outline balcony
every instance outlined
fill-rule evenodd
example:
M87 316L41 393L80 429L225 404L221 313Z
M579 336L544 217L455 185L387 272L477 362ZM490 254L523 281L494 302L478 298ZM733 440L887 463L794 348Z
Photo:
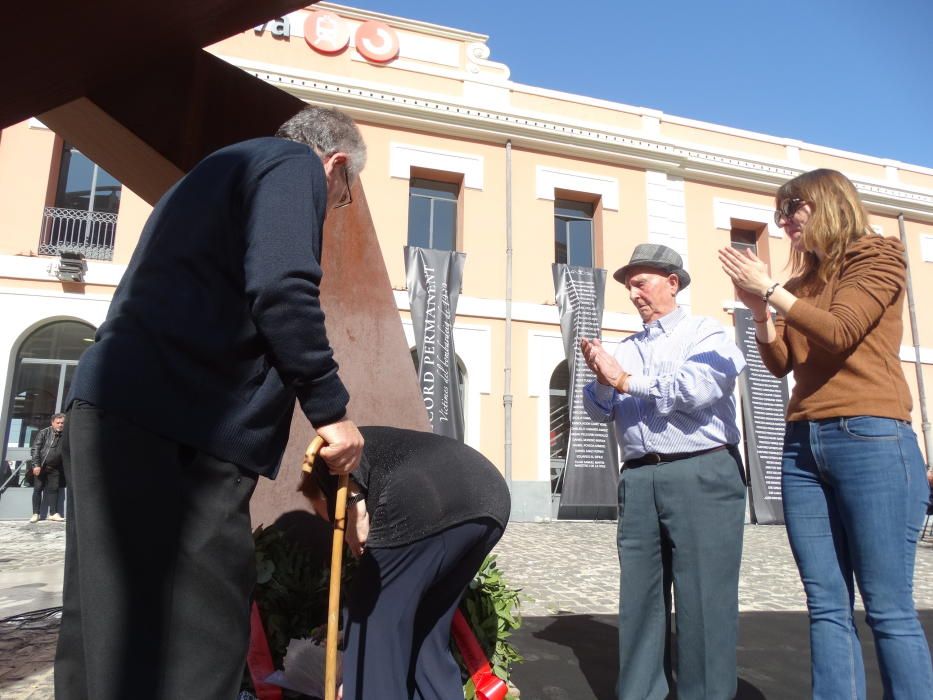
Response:
M38 251L40 255L58 255L65 252L84 254L84 258L98 260L112 260L117 220L117 213L98 212L55 207L46 207L44 211L43 224Z

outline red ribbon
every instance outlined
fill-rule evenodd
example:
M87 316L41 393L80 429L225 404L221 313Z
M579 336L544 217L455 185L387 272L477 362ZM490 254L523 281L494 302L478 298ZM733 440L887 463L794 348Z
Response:
M491 666L465 617L459 609L455 612L452 624L452 635L455 641L476 689L476 696L478 700L504 700L508 690L505 682L493 673Z
M265 682L265 678L269 677L275 670L259 609L255 599L251 605L250 624L250 642L247 657L247 665L249 669L257 699L262 700L283 700L282 690L279 686Z

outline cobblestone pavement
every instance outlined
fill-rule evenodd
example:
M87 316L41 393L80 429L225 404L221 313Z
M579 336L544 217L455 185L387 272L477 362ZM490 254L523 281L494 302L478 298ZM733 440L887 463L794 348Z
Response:
M552 615L559 612L582 614L615 614L618 609L618 587L619 567L615 542L616 524L608 522L553 522L549 523L511 523L497 549L498 563L510 584L522 588L526 598L521 611L528 616ZM806 609L803 589L788 545L784 526L745 526L739 599L741 611L800 611ZM915 599L919 609L933 609L933 542L929 538L918 546L915 576Z
M52 663L59 619L57 615L9 617L17 612L60 605L60 583L64 549L64 526L43 521L35 525L16 522L0 522L0 619L0 676L0 697L4 700L47 700L52 697ZM617 610L619 570L615 546L615 523L555 522L551 523L511 523L496 550L499 565L510 584L523 590L522 613L527 616L545 616L559 613L592 614L614 614ZM746 526L740 592L741 611L797 611L805 609L803 593L782 526ZM919 609L933 609L933 543L929 539L918 546L914 595Z

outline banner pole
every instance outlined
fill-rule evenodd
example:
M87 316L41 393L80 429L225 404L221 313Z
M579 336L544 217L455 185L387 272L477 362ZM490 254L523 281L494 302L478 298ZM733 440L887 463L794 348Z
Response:
M512 492L512 404L513 398L511 389L512 319L512 163L512 146L510 138L506 143L506 282L505 305L505 334L503 402L504 408L504 476L510 492Z
M915 365L918 389L918 395L921 412L921 424L924 442L926 460L929 470L933 451L931 447L931 425L928 417L923 374L920 351L919 330L916 315L909 256L904 216L901 212L898 216L898 223L901 242L904 246L904 254L906 266L906 281L909 315L915 358Z

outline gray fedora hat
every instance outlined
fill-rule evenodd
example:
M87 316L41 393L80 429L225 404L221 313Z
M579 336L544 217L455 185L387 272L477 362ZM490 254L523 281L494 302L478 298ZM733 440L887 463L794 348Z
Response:
M628 264L618 269L612 276L620 283L625 284L627 275L632 268L639 267L653 268L664 272L676 274L679 280L679 290L686 288L690 283L691 279L689 274L683 267L683 261L680 255L672 249L664 245L647 243L636 245Z

